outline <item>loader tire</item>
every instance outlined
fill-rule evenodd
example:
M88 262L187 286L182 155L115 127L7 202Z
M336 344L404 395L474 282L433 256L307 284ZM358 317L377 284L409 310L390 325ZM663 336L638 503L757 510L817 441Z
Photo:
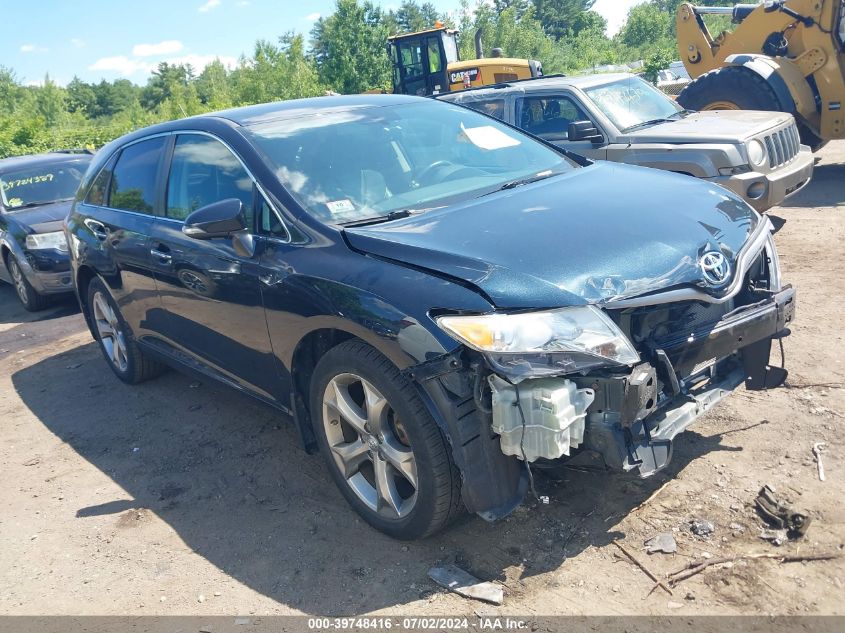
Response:
M794 103L783 104L768 83L754 71L738 66L727 66L704 74L689 84L678 97L677 102L683 107L690 110L709 110L730 109L776 111L794 113ZM800 121L797 122L802 144L810 146L815 153L827 143Z
M773 90L765 80L756 73L746 68L737 66L727 66L701 75L687 86L678 97L678 103L683 107L690 110L716 110L721 109L758 110L793 112L793 104L782 104Z

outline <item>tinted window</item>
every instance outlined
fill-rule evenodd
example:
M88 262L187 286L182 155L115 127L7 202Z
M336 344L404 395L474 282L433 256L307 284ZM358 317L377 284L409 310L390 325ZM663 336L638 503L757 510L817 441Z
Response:
M93 182L85 199L85 203L90 205L101 206L105 204L106 196L106 190L108 186L114 164L114 159L111 159L102 169Z
M259 198L259 207L260 229L261 233L284 239L288 239L288 234L282 222L276 213L263 198Z
M503 98L483 101L475 100L468 100L461 104L475 110L489 115L504 121L505 116L504 114L505 102Z
M173 155L168 183L166 215L171 218L182 220L199 208L218 201L233 198L239 199L243 204L248 226L252 226L253 186L252 180L237 158L221 142L205 136L195 135L181 135L177 139Z
M542 138L549 139L566 139L568 135L568 128L570 123L590 119L574 101L567 97L555 97L542 98L525 98L522 103L521 120L520 127Z
M164 136L134 143L122 151L113 172L111 181L108 205L113 208L144 213L153 213L156 196L155 186L159 161L165 141Z

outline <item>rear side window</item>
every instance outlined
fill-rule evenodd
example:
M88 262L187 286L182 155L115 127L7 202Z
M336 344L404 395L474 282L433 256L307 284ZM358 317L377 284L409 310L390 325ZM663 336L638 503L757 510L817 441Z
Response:
M475 110L494 117L501 120L505 120L505 103L504 99L494 99L485 101L469 100L460 104Z
M93 182L85 198L84 203L88 205L99 206L103 206L106 201L106 194L115 161L113 157L101 170Z
M183 220L194 211L201 207L223 200L233 198L241 200L248 226L253 226L253 182L240 162L225 145L213 138L197 135L180 135L175 144L168 182L166 216L174 219Z
M156 195L155 187L160 157L165 143L165 137L158 137L136 143L125 148L120 155L113 171L109 192L108 207L124 210L152 214L154 210Z

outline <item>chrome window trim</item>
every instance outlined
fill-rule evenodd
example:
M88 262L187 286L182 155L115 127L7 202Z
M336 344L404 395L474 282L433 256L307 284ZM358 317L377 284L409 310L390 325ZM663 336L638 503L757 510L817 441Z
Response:
M126 148L138 143L155 138L180 135L196 135L208 137L219 142L236 158L252 181L258 191L262 196L281 224L287 234L287 239L274 236L260 236L269 237L281 243L290 244L292 239L292 234L282 215L271 201L264 189L238 154L226 141L215 135L205 131L184 129L157 133L134 140L120 146L111 154L114 156ZM102 205L94 205L88 204L83 200L80 204L85 207L106 209L107 210L161 220L171 223L183 225L184 221L152 213L149 214ZM112 158L110 156L103 166Z
M772 259L774 269L777 259L776 252L773 248L773 241L771 235L773 228L770 219L766 218L759 225L750 239L746 242L737 259L737 266L734 272L733 280L722 295L714 296L694 288L683 288L636 297L616 300L611 300L599 305L609 309L633 308L685 301L700 301L713 304L720 304L728 302L740 292L742 288L743 281L750 267L763 249L772 244L774 255ZM780 275L778 266L778 283Z
M196 130L176 130L168 133L172 135L194 135L205 136L219 142L236 158L252 181L256 188L275 215L288 235L286 240L277 237L278 240L287 243L291 243L292 234L278 209L274 206L266 192L257 179L238 154L227 142L215 135L208 132ZM183 224L183 221L163 216L156 216L162 219Z

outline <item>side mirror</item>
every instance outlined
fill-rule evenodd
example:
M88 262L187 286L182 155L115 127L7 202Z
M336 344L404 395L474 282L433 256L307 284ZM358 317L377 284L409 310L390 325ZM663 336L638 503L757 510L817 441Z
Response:
M584 120L586 121L578 121L570 123L568 129L568 141L590 141L594 143L599 143L603 141L603 137L592 121Z
M240 200L234 198L230 198L207 205L196 210L187 217L182 228L184 234L195 239L209 239L219 237L229 237L236 233L247 229L246 221L243 210L243 206Z

